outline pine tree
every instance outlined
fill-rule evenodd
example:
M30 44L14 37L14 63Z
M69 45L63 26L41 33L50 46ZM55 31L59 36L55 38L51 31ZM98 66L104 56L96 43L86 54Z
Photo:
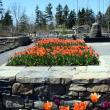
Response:
M67 22L69 14L69 9L67 5L66 4L63 10L63 21L66 28L67 26Z
M85 23L85 15L86 13L84 8L81 9L83 10L79 10L78 15L78 24L80 25L84 25Z
M26 14L24 12L20 19L19 27L19 31L22 32L27 32L28 31L28 27L29 23L28 22L28 18Z
M62 6L59 4L56 9L56 15L55 15L57 27L59 25L61 25L63 24L63 13Z
M13 24L12 16L10 15L10 11L8 10L5 14L3 20L2 21L2 25L5 26L12 26Z
M50 2L46 8L45 12L45 16L48 24L50 24L52 22L53 18L52 8L53 8Z
M95 21L95 17L94 13L92 9L88 9L87 7L85 17L85 23L86 25L90 25L91 26Z
M35 21L36 25L37 30L38 29L42 29L43 27L43 29L46 28L46 18L42 11L40 11L38 5L36 8L36 23Z
M72 28L76 23L76 14L74 10L70 12L67 20L68 21L67 24L67 28L72 29Z
M108 24L110 28L110 4L105 13L106 26L108 26Z

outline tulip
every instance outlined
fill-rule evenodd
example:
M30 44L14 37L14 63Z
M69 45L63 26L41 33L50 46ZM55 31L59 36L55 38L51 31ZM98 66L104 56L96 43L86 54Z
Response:
M59 106L59 110L69 110L70 107L68 106Z
M88 103L86 102L75 102L74 105L73 110L86 110Z
M101 96L96 93L91 93L90 98L93 103L97 103L100 97Z
M46 110L51 110L52 108L52 102L48 102L48 101L43 104L43 109Z

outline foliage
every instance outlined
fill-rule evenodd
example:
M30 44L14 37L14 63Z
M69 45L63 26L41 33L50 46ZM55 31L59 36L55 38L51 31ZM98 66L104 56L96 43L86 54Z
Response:
M8 10L5 14L3 19L2 20L2 25L5 26L12 26L13 24L12 16L10 15L10 11Z
M55 18L56 16L56 21L57 25L62 25L63 23L63 10L62 5L59 4L56 9L56 13Z
M62 23L66 26L64 27L67 27L67 23L69 14L69 9L67 5L66 4L63 10L63 22L65 23Z
M28 30L28 26L29 24L27 15L24 13L23 14L20 19L19 26L19 32L27 32Z
M66 39L50 38L51 39L47 39L39 40L36 45L32 47L27 49L23 52L17 52L14 57L13 57L9 60L8 65L18 65L35 66L41 65L45 66L60 65L62 66L65 65L69 66L78 65L90 65L99 64L98 58L98 54L90 47L86 46L86 44L81 40L70 40Z
M110 4L106 11L105 14L105 16L106 26L108 26L108 23L110 27Z
M50 2L46 8L45 12L45 16L48 23L49 21L49 25L51 21L52 23L53 17L52 8L53 8Z
M42 29L46 28L46 18L42 11L38 9L40 8L37 6L36 9L36 21L35 22L37 30L38 29Z
M90 9L86 9L86 11L83 7L82 10L79 10L78 15L78 21L77 21L79 25L93 25L91 24L95 22L95 17L93 11Z
M52 100L50 101L44 102L43 105L43 109L45 110L110 110L110 102L105 99L102 101L101 100L102 96L97 93L91 93L89 97L88 98L87 100L84 96L83 101L82 100L78 98L77 100L74 100L72 104L71 102L72 102L71 100L70 103L69 104L68 102L68 98L66 97L64 97L56 95L52 96ZM58 106L56 107L55 108L56 109L53 109L54 107L54 104Z
M71 11L68 17L67 22L67 28L72 29L73 25L74 27L76 23L76 14L74 10L72 11Z

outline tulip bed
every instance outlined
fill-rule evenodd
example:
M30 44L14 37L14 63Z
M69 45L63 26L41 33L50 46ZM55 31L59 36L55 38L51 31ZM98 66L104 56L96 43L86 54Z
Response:
M53 97L53 102L52 102L50 101L44 102L43 106L43 110L110 110L110 102L105 99L106 101L101 102L101 95L100 95L96 93L91 93L91 94L88 100L86 101L87 100L83 101L79 101L81 100L78 101L78 100L74 102L73 104L71 103L70 105L65 103L65 100L63 99L61 99L56 96ZM54 102L57 106L58 107L54 109L53 105L54 106L54 104L53 104Z
M67 66L80 65L84 66L85 65L98 65L99 63L99 57L98 55L91 47L87 46L83 40L74 40L66 39L50 38L46 38L48 39L43 39L36 42L35 46L31 47L32 48L27 48L25 51L21 52L16 52L14 57L13 55L13 57L9 59L8 65L16 66L17 65L34 66L54 66L58 65L63 66L63 65Z

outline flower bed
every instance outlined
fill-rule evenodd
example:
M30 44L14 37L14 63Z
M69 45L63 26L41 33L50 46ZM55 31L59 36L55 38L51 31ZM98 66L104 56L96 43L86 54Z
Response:
M110 102L106 99L103 101L101 101L101 95L100 95L96 93L91 93L90 98L89 96L88 100L83 99L83 101L79 100L72 102L74 103L68 104L66 103L65 99L62 99L56 96L53 97L53 102L50 101L44 102L43 106L43 110L110 110ZM54 109L52 108L54 108L53 105L55 104L53 104L54 102L57 107Z
M8 65L12 65L13 66L18 65L35 66L54 66L58 65L62 66L64 65L68 66L79 65L95 65L99 64L98 54L94 51L91 47L87 46L83 40L73 40L63 39L53 38L49 38L47 39L43 39L36 42L36 45L30 48L28 48L23 52L16 52L14 57L13 57L9 60Z

